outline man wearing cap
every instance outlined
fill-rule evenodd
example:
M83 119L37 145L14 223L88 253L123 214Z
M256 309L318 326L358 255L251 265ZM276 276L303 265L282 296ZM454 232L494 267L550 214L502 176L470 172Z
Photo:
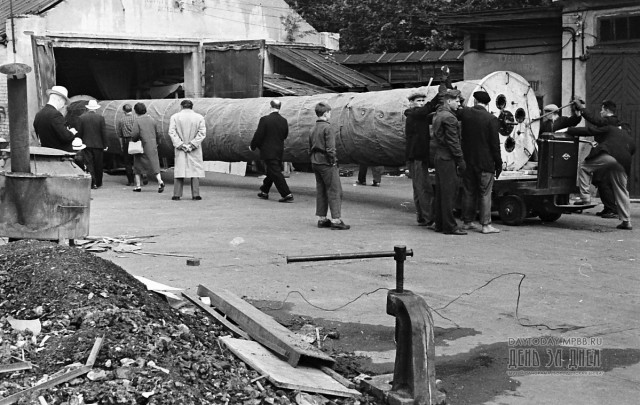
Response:
M608 173L611 179L617 207L618 216L623 221L616 227L619 229L632 230L630 219L630 201L627 186L627 180L630 173L632 156L635 151L635 142L628 133L617 126L609 125L604 127L588 128L569 128L567 133L574 136L585 137L593 136L597 144L590 152L580 166L578 176L581 199L581 205L588 205L591 199L590 188L591 178L593 174L601 172Z
M488 93L484 91L473 92L475 103L474 107L458 109L457 115L462 127L461 135L462 141L462 151L468 168L462 173L463 189L463 207L462 218L464 223L461 229L468 230L477 228L473 221L476 216L477 204L479 200L479 216L483 234L499 233L499 230L491 225L491 197L494 178L498 178L502 170L499 133L500 122L497 117L487 111L491 99Z
M416 210L418 225L427 226L432 224L434 219L433 206L434 193L433 185L428 172L430 149L430 135L429 131L430 121L429 115L434 111L432 104L426 102L426 94L421 91L415 91L408 96L410 108L404 111L406 119L405 129L406 139L406 147L405 154L411 177L413 189L413 198Z
M619 126L623 125L616 114L617 106L613 101L605 100L602 103L600 112L598 117L592 114L586 109L586 103L579 98L574 101L575 108L579 111L586 121L598 127L603 127L608 125ZM618 218L615 197L609 173L603 172L595 172L592 179L592 184L597 187L600 198L604 206L604 210L595 214L604 218Z
M435 164L436 174L435 219L435 230L452 235L466 235L467 232L459 228L453 214L456 193L459 185L459 174L467 169L460 142L460 124L455 115L460 103L460 91L448 89L443 94L443 103L438 109L433 121L433 132L436 142Z
M87 168L92 178L92 189L96 189L102 186L103 174L103 159L104 151L107 151L106 125L104 117L96 112L100 107L96 100L90 100L86 106L87 111L80 116L77 123L78 135L86 145L86 149L84 152Z
M276 188L282 197L278 201L284 203L293 202L294 198L290 191L282 172L282 162L284 147L284 142L288 135L288 123L286 119L280 115L281 102L275 99L270 101L270 114L260 118L258 126L250 145L250 150L260 149L260 157L264 162L266 170L266 176L258 194L258 198L268 199L269 193L271 186L275 184Z
M68 92L66 88L62 86L54 86L45 92L49 97L47 104L36 114L33 124L34 129L40 141L41 146L58 149L70 152L73 152L72 144L75 134L67 128L64 118L60 111L68 102Z
M540 125L539 134L550 132L556 132L562 129L576 126L581 122L582 118L578 111L572 107L572 117L567 117L560 115L560 111L556 104L549 104L544 107L543 117Z

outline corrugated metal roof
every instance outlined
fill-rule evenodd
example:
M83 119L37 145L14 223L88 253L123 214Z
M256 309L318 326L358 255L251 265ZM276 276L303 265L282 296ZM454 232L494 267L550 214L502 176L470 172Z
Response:
M336 61L333 57L327 54L321 54L318 50L312 49L297 48L286 46L270 45L268 48L269 53L295 66L299 69L307 73L312 75L322 82L326 83L328 87L342 87L350 89L374 88L377 89L383 86L390 86L387 82L381 79L374 79L342 65Z
M32 14L39 14L53 7L65 0L12 0L13 15ZM11 4L10 0L0 0L0 35L4 35L6 32L6 20L10 18L11 14Z
M336 62L347 65L352 64L356 65L365 64L405 63L419 63L463 61L463 50L453 50L435 51L430 51L401 52L397 53L393 52L389 53L345 54L334 54Z
M333 93L333 91L320 86L315 85L282 75L276 74L265 74L263 80L263 87L270 90L281 94L284 96L304 96L327 93Z

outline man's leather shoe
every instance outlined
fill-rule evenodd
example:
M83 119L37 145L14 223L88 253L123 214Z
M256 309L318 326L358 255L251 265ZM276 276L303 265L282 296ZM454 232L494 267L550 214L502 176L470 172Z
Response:
M294 198L292 194L290 194L286 196L280 199L279 198L279 202L284 203L289 202L293 202Z
M332 223L330 219L326 219L322 220L318 220L318 222L317 224L318 228L330 228Z
M99 188L95 185L93 185L92 184L91 189L95 189L94 190Z
M350 225L345 224L343 221L338 222L340 223L334 223L332 222L330 226L332 230L346 230L350 229Z
M465 230L474 230L478 229L478 226L472 222L468 222L470 223L465 223L462 225L462 229Z
M266 193L262 192L258 193L257 195L259 198L267 200L269 197L270 196Z
M194 200L198 200L196 201L202 200L202 197L200 196L195 196L191 198Z
M461 229L457 228L456 229L450 232L446 232L445 234L450 235L467 235L467 232Z
M181 197L177 196L172 196L172 200L176 201L180 200Z
M620 229L627 230L631 230L633 229L629 221L623 221L615 228Z
M608 219L617 219L618 217L619 216L615 213L610 211L607 211L601 215L600 214L601 218Z

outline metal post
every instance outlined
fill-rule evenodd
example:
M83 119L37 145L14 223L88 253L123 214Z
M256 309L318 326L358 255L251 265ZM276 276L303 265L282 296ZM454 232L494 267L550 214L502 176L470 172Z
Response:
M0 66L0 72L7 75L8 108L11 158L11 171L18 173L30 173L29 129L27 111L28 111L27 96L27 87L26 74L30 72L31 68L25 64L15 63Z
M406 259L407 253L406 246L399 245L394 247L394 251L395 253L394 258L396 261L396 292L401 293L404 291L403 284L404 286L404 263Z

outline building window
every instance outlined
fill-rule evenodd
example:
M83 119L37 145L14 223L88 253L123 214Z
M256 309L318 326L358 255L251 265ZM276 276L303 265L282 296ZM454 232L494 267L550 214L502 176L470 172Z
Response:
M471 33L470 36L470 49L474 49L478 51L485 51L486 49L486 41L485 34L483 33Z
M598 37L600 42L607 42L636 40L640 40L640 15L627 16L607 17L599 19L599 33Z

